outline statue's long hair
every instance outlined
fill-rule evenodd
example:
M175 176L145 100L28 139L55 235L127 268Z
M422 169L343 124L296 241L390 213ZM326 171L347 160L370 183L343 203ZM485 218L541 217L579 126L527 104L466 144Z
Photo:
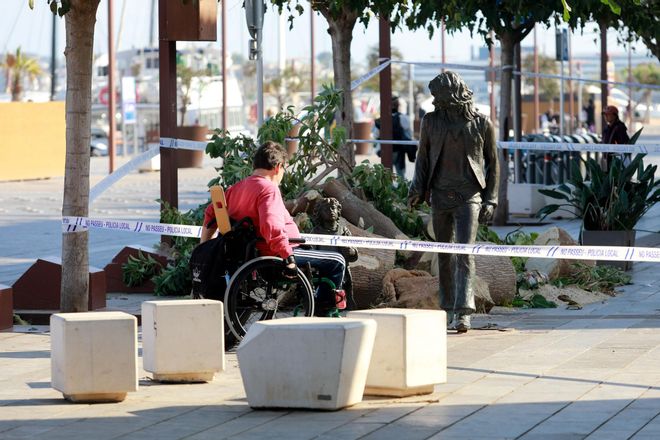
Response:
M436 112L440 112L443 118L449 121L456 121L460 119L469 120L475 119L477 115L473 102L473 93L459 75L452 71L445 71L434 78L429 84L429 89L434 98L433 102Z

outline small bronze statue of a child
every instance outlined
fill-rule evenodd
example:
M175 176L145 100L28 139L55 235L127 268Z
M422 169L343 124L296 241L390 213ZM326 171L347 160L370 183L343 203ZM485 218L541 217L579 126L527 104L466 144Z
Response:
M334 198L324 198L317 201L314 208L313 217L314 228L312 230L313 234L352 236L350 230L345 226L340 225L339 221L342 207L339 201ZM341 253L346 261L346 267L343 288L346 293L346 297L352 305L354 305L352 289L352 278L348 263L355 262L358 258L358 252L356 248L352 247L324 246L316 246L317 249L330 250Z
M314 207L313 220L314 226L312 233L317 234L332 235L351 236L350 230L345 226L340 225L339 221L341 214L342 207L339 201L334 198L325 198L318 200ZM342 254L347 262L353 262L357 260L358 256L358 252L356 248L350 247L337 247L323 246L324 250L330 250L338 252Z

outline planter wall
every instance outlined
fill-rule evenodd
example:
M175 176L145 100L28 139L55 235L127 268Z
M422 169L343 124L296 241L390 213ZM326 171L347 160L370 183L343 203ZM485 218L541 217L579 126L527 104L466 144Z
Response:
M582 230L582 245L587 246L616 246L633 247L635 244L635 231L596 231ZM608 265L626 271L632 269L632 261L623 261L599 260L596 265Z
M0 330L11 329L13 326L13 295L12 288L6 285L0 284Z
M13 305L15 310L21 309L28 310L59 310L60 304L60 293L62 266L60 258L55 257L39 258L13 285ZM96 310L106 307L106 280L104 271L89 265L89 283L88 306L89 310Z

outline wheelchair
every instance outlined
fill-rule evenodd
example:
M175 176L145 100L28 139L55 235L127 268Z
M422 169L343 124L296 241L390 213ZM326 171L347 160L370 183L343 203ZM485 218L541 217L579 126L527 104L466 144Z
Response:
M216 265L212 274L218 287L204 297L223 301L225 317L225 345L229 347L240 341L254 322L287 317L307 317L314 316L315 303L314 286L310 280L318 279L310 267L298 267L296 277L285 277L282 272L286 264L282 258L270 256L258 256L256 244L259 239L252 223L248 218L233 223L231 230L222 236L221 251L222 257ZM290 241L297 243L304 243L303 239Z

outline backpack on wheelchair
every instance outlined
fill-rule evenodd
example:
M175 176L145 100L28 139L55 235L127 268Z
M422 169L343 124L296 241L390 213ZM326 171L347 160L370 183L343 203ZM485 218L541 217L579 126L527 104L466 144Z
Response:
M205 298L223 301L225 314L225 343L228 347L241 340L253 322L284 317L305 316L314 316L314 290L306 274L298 267L296 277L283 277L285 262L279 257L259 256L256 249L257 235L254 227L249 218L233 223L231 230L197 246L189 259L193 282L192 293L193 298Z

